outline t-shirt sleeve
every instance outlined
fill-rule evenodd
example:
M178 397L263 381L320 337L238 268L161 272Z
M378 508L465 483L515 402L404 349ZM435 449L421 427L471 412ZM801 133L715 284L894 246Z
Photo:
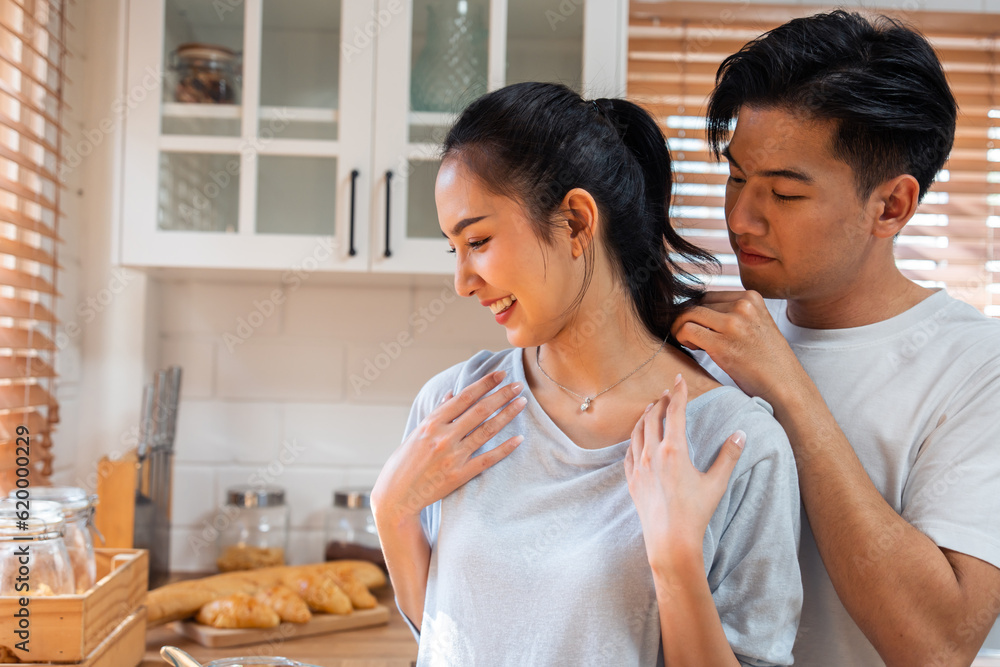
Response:
M802 607L802 587L798 557L801 514L796 470L787 435L764 407L742 412L727 424L732 430L718 436L723 439L739 427L747 433L747 444L719 511L724 509L724 518L709 568L708 581L728 640L741 664L755 667L792 664L792 651ZM719 530L720 526L713 521L709 530ZM767 405L758 399L753 400L759 405Z
M921 446L906 481L903 492L902 517L933 540L938 546L966 554L1000 567L1000 496L997 492L997 481L1000 477L1000 420L997 413L1000 408L1000 361L982 368L949 403L951 407L939 418L936 426Z

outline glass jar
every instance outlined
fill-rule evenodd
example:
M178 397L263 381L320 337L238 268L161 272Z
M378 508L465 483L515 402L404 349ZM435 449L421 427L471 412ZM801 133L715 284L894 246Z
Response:
M65 524L61 506L54 502L30 498L19 500L8 498L0 500L0 596L71 595L75 593L75 589L72 566L62 537Z
M372 512L370 506L370 488L348 488L334 491L333 498L333 505L327 512L325 520L325 533L326 541L325 560L350 559L357 559L370 561L384 567L384 559Z
M88 495L84 489L77 487L57 486L32 487L30 491L31 502L48 501L58 503L61 507L65 524L63 539L73 570L76 593L83 594L96 584L96 565L92 532L95 528L93 522L94 513L97 499L97 495ZM17 490L10 492L10 498L16 498Z
M174 72L173 98L175 102L188 103L231 104L238 103L238 89L240 78L238 74L238 66L239 54L228 48L222 46L200 43L187 43L179 46L171 53L170 68Z
M217 565L220 571L244 570L285 564L285 556L288 545L290 513L285 501L285 490L279 487L267 486L237 486L227 490L227 502L222 511L226 526L219 534L218 543Z

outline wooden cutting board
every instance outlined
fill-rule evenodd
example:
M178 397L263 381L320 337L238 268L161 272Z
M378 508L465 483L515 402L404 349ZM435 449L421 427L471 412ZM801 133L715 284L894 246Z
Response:
M379 604L374 609L354 610L351 614L343 615L314 613L312 619L305 624L281 623L278 627L263 629L220 629L190 621L180 621L172 623L171 627L180 634L206 647L219 648L260 643L278 643L297 638L319 634L385 624L389 622L389 610L385 605Z

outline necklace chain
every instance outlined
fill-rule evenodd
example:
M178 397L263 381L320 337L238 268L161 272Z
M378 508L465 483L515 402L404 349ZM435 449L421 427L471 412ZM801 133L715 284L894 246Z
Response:
M579 409L584 412L589 408L592 401L603 394L617 386L626 380L651 362L663 348L667 340L666 336L655 352L644 362L613 384L592 396L587 396L581 395L558 382L546 373L540 364L539 356L540 354L540 346L536 347L536 366L543 376L560 388L575 397L584 400Z

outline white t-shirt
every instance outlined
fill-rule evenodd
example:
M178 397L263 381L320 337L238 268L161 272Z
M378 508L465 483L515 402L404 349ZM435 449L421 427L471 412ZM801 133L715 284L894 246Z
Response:
M432 552L419 643L418 665L439 667L492 666L530 667L551 665L619 667L662 664L658 607L638 516L626 485L623 461L628 441L597 449L580 448L555 425L530 394L524 375L521 348L494 353L483 351L430 380L416 397L407 428L409 434L449 391L456 393L488 373L505 369L508 382L523 382L528 405L480 451L485 451L520 433L526 438L512 454L421 513ZM741 428L749 437L725 494L706 531L703 552L709 585L729 642L744 665L789 664L801 603L801 585L797 556L800 509L795 468L788 440L765 403L725 386L691 399L686 413L689 449L696 468L707 470L727 436Z
M774 320L817 387L880 494L895 511L941 547L967 554L1000 567L1000 323L940 290L897 317L871 325L846 329L822 330L797 327L788 321L785 301L767 301ZM865 667L885 664L841 604L823 564L807 521L803 521L800 559L804 590L803 613L794 650L796 664L808 667ZM859 566L892 545L891 534L884 541L856 545ZM696 356L721 382L733 383L700 351Z

